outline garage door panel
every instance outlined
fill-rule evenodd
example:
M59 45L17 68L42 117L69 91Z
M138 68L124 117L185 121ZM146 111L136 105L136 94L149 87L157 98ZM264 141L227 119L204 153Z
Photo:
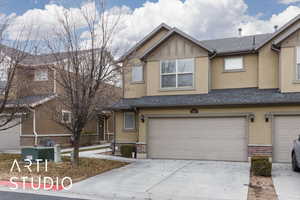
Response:
M149 146L149 157L154 158L192 159L217 160L224 160L243 161L247 160L247 150L246 146L247 139L245 131L245 118L165 118L162 119L150 119L149 126L148 142Z
M293 145L293 141L298 138L298 136L300 133L300 116L280 116L276 117L275 118L275 124L274 129L275 129L274 133L273 158L274 162L291 162L291 153Z
M20 147L20 132L21 126L19 123L19 119L14 120L16 121L12 121L2 128L4 128L12 126L14 126L6 130L0 131L0 150L12 150L19 149ZM12 125L17 125L15 126Z

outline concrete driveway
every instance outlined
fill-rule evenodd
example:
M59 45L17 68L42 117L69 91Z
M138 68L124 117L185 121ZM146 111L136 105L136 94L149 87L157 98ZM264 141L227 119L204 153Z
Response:
M280 164L274 163L276 164L273 164L272 176L275 189L278 196L279 200L299 200L300 198L300 173L293 172L290 164Z
M100 198L107 199L180 199L223 200L240 200L247 199L247 195L249 179L249 163L227 162L193 161L173 160L141 160L124 167L93 177L79 183L74 184L70 192L88 195L95 195Z

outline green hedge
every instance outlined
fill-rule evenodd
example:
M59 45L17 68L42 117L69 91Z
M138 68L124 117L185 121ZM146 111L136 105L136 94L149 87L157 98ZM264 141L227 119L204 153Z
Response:
M135 152L136 152L136 150L135 146L131 145L122 145L120 148L121 156L123 157L132 158L132 153Z
M268 157L252 157L251 160L251 170L254 176L261 176L270 177L272 172L272 163L270 162Z

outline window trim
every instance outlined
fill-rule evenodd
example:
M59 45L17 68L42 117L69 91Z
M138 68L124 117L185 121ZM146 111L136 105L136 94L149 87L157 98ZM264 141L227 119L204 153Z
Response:
M195 89L195 59L193 58L185 58L183 59L176 59L161 60L160 63L160 89L161 91L176 90L184 91L185 90L191 90ZM192 74L192 78L193 78L192 82L192 86L182 87L178 87L178 75L182 75L180 74ZM190 60L194 63L193 64L192 72L178 72L178 61L181 60ZM176 86L174 87L162 87L162 79L163 75L175 75L176 77L175 82L176 80ZM173 73L166 73L162 74L162 62L170 61L174 61L175 60L175 72Z
M298 64L299 64L298 62L298 49L300 54L300 46L296 46L295 49L295 78L294 83L300 83L300 77L298 77L298 69L299 71L298 67ZM299 59L300 61L300 58Z
M125 111L123 114L123 130L126 131L135 131L136 129L136 116L135 112L131 111ZM134 123L133 128L126 128L126 113L132 115L133 115L133 117Z
M71 117L72 113L72 112L68 110L63 110L61 111L62 115L61 121L64 125L65 124L71 123L72 119L72 115ZM66 113L70 114L70 117L68 121L64 121L63 118L64 113Z
M223 62L223 72L245 72L246 70L245 66L244 65L244 56L226 56L228 57L224 57ZM232 59L235 58L241 58L242 60L242 68L240 69L226 69L226 60L228 59Z
M48 81L49 79L49 74L48 69L37 69L35 70L34 71L34 81ZM36 73L39 71L46 71L47 73L47 79L43 80L41 80L37 79Z
M144 67L141 63L141 65L133 65L131 68L131 83L134 84L139 84L144 83ZM141 67L142 69L142 80L140 81L134 81L133 78L133 68L135 67Z

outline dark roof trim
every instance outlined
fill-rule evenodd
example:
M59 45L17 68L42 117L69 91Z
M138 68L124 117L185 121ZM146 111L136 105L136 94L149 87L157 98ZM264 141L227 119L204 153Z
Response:
M289 30L284 34L279 37L279 38L275 40L273 44L277 46L278 45L287 38L294 33L300 29L300 24L298 24L298 25L294 27Z
M141 40L138 42L123 55L119 60L120 61L122 61L128 57L128 56L142 45L151 38L159 31L163 28L169 31L172 29L171 27L164 23L162 23L151 32L147 35Z
M216 52L216 56L231 56L245 54L255 54L259 51L251 50L247 50L243 51L238 51L226 52L222 52L220 53Z
M257 46L255 50L259 50L262 47L267 43L271 41L274 38L281 33L287 28L294 23L300 19L300 14L298 14L298 15L283 26L274 33L267 39L258 46Z
M176 33L177 34L185 38L194 43L200 47L205 49L206 50L211 54L214 53L214 50L209 48L209 47L187 34L176 28L172 28L172 30L157 42L140 57L142 59L143 59L147 56L154 50L162 43L174 34Z

